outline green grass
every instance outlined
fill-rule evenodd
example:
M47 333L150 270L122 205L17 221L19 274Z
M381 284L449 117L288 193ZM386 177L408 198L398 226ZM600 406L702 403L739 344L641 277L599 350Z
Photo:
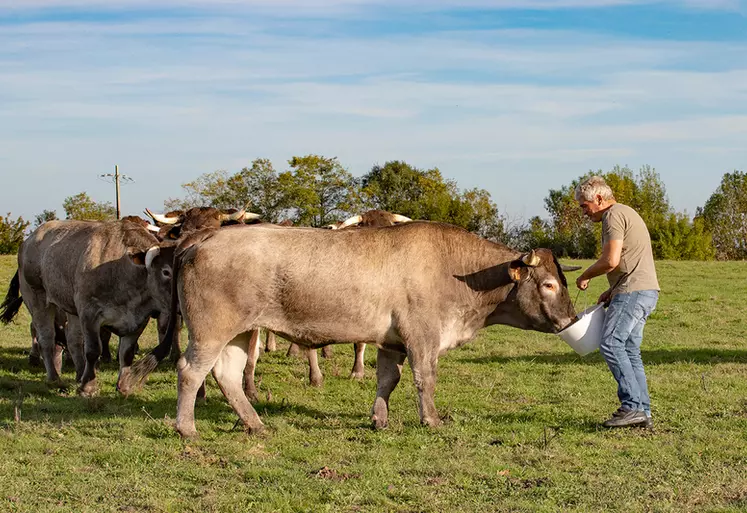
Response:
M598 426L617 406L614 381L598 353L580 359L558 337L497 326L483 331L477 340L441 358L436 403L447 423L436 430L419 426L415 391L408 368L391 401L390 428L377 433L369 428L368 414L375 394L375 351L368 349L365 382L347 380L353 352L351 346L336 346L333 359L321 361L326 383L320 390L307 386L305 361L285 357L284 350L262 355L259 365L261 403L256 408L269 429L255 438L233 429L236 417L210 378L207 403L196 408L199 441L182 442L173 429L176 395L176 372L166 364L157 370L141 392L125 400L114 392L116 365L102 366L100 397L86 399L46 388L42 371L28 367L28 316L25 309L14 324L0 330L0 511L154 511L572 511L747 511L747 347L744 336L744 299L747 295L747 262L657 262L663 294L645 332L644 357L650 384L656 430L604 430ZM0 257L0 294L15 270L15 257ZM151 327L140 341L143 349L156 345L155 332ZM593 301L604 286L601 278L593 281L588 301ZM71 382L75 375L67 368L65 378Z

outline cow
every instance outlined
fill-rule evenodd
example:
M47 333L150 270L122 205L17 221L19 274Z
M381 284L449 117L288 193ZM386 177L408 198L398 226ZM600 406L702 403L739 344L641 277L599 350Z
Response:
M173 262L172 316L178 303L190 334L188 347L178 362L178 388L176 430L184 437L195 437L194 406L198 388L210 370L249 434L261 431L264 425L241 388L251 340L257 328L265 327L302 346L316 348L335 343L360 342L377 346L377 392L370 416L375 429L387 427L389 396L399 382L405 357L409 360L418 394L420 422L431 427L441 423L434 401L438 356L473 339L482 327L499 324L557 334L576 317L562 269L550 250L537 249L524 254L451 225L432 222L416 221L393 226L360 230L324 230L266 225L232 227L206 232L201 240L177 248ZM146 376L157 350L137 363L128 379Z
M255 222L260 219L260 215L243 210L232 209L222 210L212 207L195 207L182 211L178 210L159 215L146 208L145 213L152 218L160 228L159 236L164 240L177 240L183 236L198 230L208 228L217 228L228 225Z
M23 302L31 313L49 383L64 387L55 358L55 314L63 311L67 318L67 344L76 368L76 380L80 383L78 391L81 395L91 396L98 392L95 365L101 353L101 330L105 329L120 336L118 390L133 360L138 338L151 317L159 317L159 336L167 325L170 301L157 304L150 290L161 291L170 286L171 277L165 265L161 267L159 276L148 275L145 259L148 249L159 246L157 238L142 225L129 221L104 222L67 220L46 222L32 232L22 244L18 254L18 269L12 280L5 300L0 307L0 320L6 324L15 316ZM161 254L173 253L176 244L162 244Z
M61 371L62 359L62 349L67 347L67 319L63 311L57 310L54 321L55 327L55 355L54 360L58 375ZM29 364L33 367L38 367L42 365L41 355L36 330L32 321L30 324L30 330L32 341L31 349L29 355ZM111 332L103 328L100 333L102 346L101 361L109 364L112 360L110 346ZM160 231L158 227L139 217L130 215L124 217L120 220L138 224L157 234ZM74 364L70 356L70 352L66 351L67 356L71 363Z

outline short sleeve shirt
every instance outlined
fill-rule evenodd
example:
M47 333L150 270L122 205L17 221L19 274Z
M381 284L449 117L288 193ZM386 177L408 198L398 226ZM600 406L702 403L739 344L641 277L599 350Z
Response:
M602 224L602 245L611 240L623 240L621 257L618 266L607 274L608 281L612 290L612 295L643 290L660 290L656 273L650 237L646 224L637 212L627 205L616 203L603 213Z

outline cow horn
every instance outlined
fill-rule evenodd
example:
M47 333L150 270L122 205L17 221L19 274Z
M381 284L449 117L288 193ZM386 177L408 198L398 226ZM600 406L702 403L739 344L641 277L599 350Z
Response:
M177 223L179 219L178 217L167 217L162 214L156 214L152 212L146 208L145 213L149 216L155 221L163 224L172 225Z
M579 270L583 267L581 266L570 266L562 264L560 264L561 270L564 272L570 272Z
M160 228L157 226L150 224L148 224L147 227L148 231L155 232L157 233L160 232Z
M528 266L532 267L536 267L541 261L540 257L536 255L535 251L531 249L530 253L526 254L522 256L522 261Z
M223 213L219 214L219 219L221 222L234 221L238 221L242 220L245 214L245 210L241 209L231 214L227 214Z
M152 246L147 252L145 258L145 263L146 269L150 270L151 265L154 259L159 255L160 251L160 246Z
M392 214L392 221L396 223L402 223L411 221L413 220L405 216L398 214Z
M362 220L362 216L361 215L357 215L352 217L351 217L344 221L338 228L339 229L345 228L345 227L359 224Z
M245 222L260 219L262 215L254 213L250 212L245 212L242 219Z

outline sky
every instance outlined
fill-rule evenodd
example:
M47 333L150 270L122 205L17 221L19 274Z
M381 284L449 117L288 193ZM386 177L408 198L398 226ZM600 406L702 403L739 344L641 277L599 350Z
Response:
M180 185L216 169L235 173L258 157L270 159L278 173L287 170L290 157L312 154L334 157L356 177L389 160L401 160L421 169L436 167L463 190L476 187L488 190L502 215L517 222L535 215L546 217L544 197L590 170L610 171L614 165L655 168L664 183L673 209L693 215L717 188L724 173L747 169L747 0L173 0L0 0L0 213L30 220L47 208L64 218L63 199L84 191L97 201L114 201L114 184L99 176L119 170L131 179L121 187L122 215L162 209L165 199L185 196Z

